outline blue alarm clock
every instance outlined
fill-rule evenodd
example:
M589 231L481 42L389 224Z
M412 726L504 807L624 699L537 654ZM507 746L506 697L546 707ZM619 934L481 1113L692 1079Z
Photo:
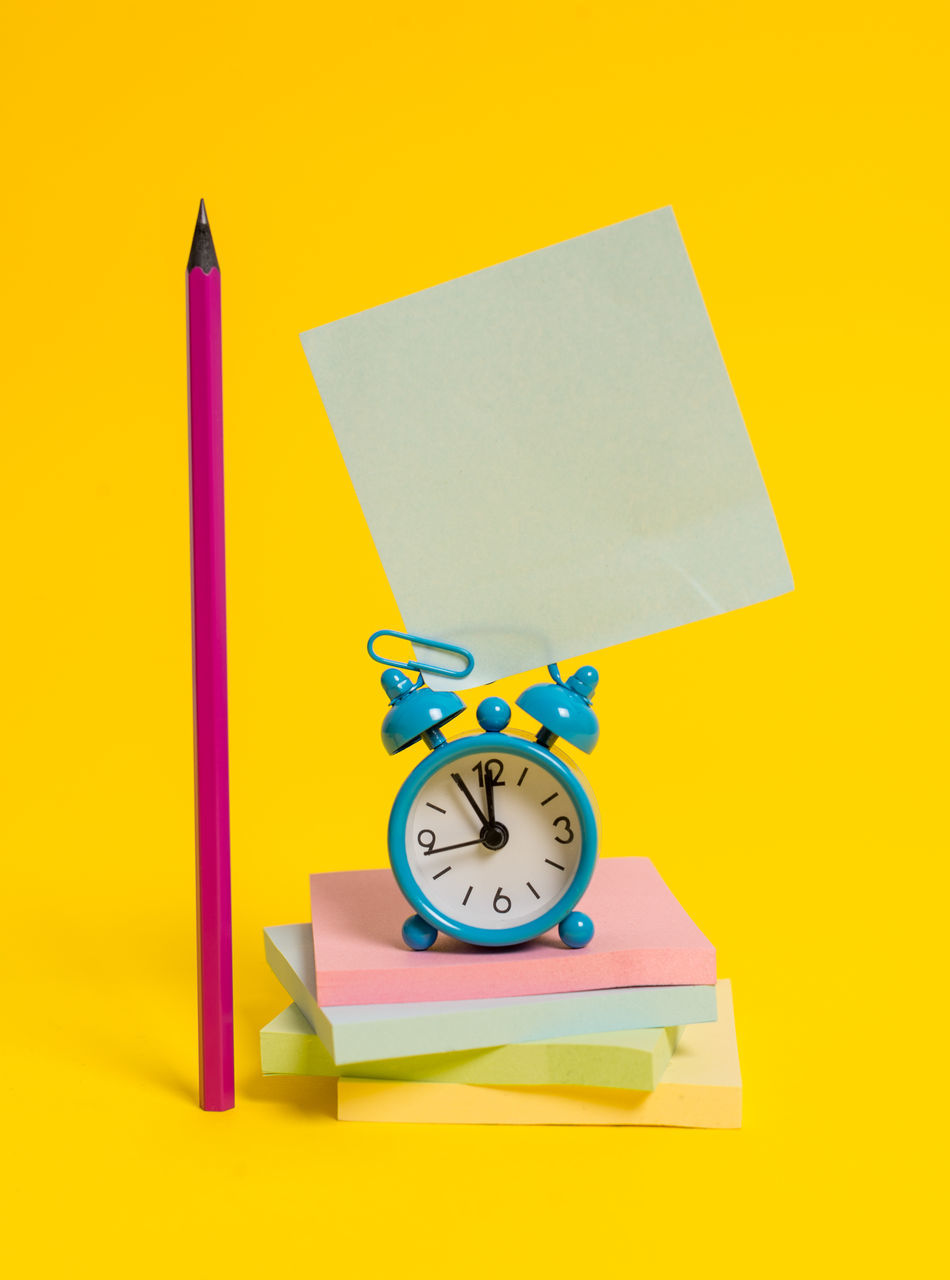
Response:
M429 689L421 674L415 682L393 666L380 679L391 702L382 727L383 747L393 755L421 740L431 753L408 774L395 799L388 827L389 858L399 887L415 913L403 924L402 937L412 950L426 950L440 932L478 946L499 947L525 942L558 925L560 939L570 948L584 947L595 933L590 917L574 909L591 880L598 851L598 819L586 780L554 744L559 737L586 752L594 750L599 726L590 704L599 676L593 667L583 667L564 682L555 664L548 668L552 682L529 687L516 704L542 726L534 739L506 731L512 710L500 697L484 698L476 712L481 731L448 742L441 729L466 708L456 693ZM434 670L411 662L412 670Z

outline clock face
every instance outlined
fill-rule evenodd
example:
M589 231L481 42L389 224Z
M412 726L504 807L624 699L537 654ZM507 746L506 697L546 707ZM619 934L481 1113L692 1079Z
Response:
M571 887L581 861L583 838L581 817L565 783L540 761L501 749L467 754L447 761L424 782L410 806L405 831L406 869L432 907L464 928L503 930L528 924L549 912Z

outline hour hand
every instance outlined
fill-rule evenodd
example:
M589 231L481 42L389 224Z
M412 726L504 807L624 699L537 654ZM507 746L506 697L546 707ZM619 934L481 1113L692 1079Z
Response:
M496 824L494 804L494 782L490 768L486 767L484 771L485 785L486 806L488 814L488 823L493 826Z
M452 773L452 779L462 792L478 817L483 827L489 825L488 820L463 779L459 773Z

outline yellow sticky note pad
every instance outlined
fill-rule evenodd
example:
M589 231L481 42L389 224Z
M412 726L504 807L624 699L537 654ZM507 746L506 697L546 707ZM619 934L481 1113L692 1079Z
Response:
M741 1083L730 982L722 980L717 984L718 1022L688 1026L658 1087L653 1092L579 1087L510 1087L341 1078L338 1082L338 1119L406 1123L640 1125L710 1128L738 1128L741 1124Z

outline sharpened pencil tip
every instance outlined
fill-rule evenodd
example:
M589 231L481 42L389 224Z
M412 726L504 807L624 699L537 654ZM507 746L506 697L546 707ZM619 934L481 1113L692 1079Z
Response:
M187 268L188 273L195 268L201 268L206 275L219 266L215 250L204 200L201 198Z

